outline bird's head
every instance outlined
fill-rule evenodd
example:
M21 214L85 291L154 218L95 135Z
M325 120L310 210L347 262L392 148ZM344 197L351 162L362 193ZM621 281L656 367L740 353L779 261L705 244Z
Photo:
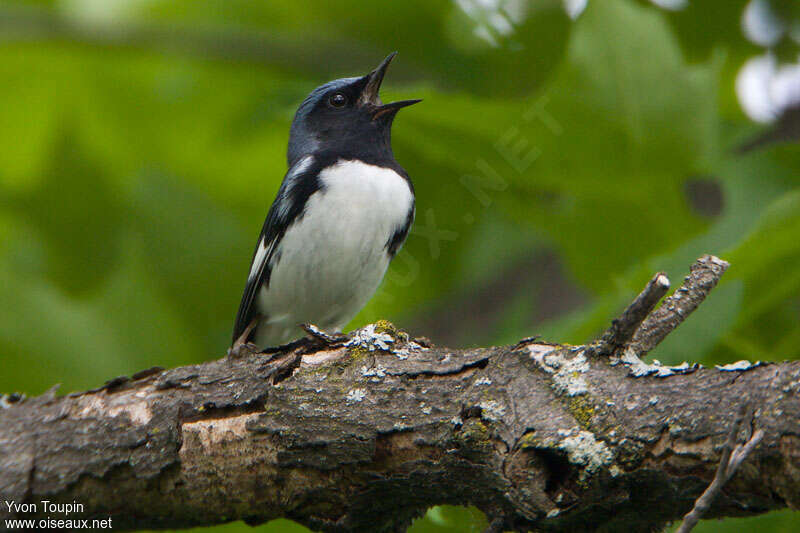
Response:
M416 103L421 100L405 100L384 104L379 97L379 90L385 73L396 52L384 59L378 67L365 76L339 79L327 83L315 89L298 108L292 124L287 157L290 165L305 155L325 151L345 156L391 155L390 134L392 121L399 109Z

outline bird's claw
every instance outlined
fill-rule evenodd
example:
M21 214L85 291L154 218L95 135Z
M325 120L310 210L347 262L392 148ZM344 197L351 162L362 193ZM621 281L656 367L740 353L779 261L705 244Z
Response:
M228 349L227 355L229 358L236 359L256 354L261 353L260 348L256 345L252 343L248 342L242 343L235 343L232 347Z
M285 344L277 346L261 348L250 342L237 342L228 351L228 357L235 359L256 354L267 354L286 353L298 350L302 353L310 353L318 350L322 348L328 348L341 345L348 341L349 337L341 333L329 333L311 324L306 323L298 325L306 332L307 336Z

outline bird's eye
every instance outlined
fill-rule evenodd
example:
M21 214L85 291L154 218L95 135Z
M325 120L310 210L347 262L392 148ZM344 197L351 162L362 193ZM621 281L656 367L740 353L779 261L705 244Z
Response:
M331 106L335 108L339 108L344 107L347 103L347 96L340 92L336 92L329 96L328 101Z

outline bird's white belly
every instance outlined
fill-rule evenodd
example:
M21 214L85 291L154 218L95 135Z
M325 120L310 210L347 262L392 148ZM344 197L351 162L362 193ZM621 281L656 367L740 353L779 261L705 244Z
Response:
M319 174L323 187L310 197L303 215L290 226L276 249L268 286L261 289L258 296L258 310L265 318L256 331L256 342L262 346L280 344L299 336L298 323L310 322L324 329L339 330L367 303L381 282L390 261L386 243L406 221L414 199L407 181L392 170L355 161L341 161Z

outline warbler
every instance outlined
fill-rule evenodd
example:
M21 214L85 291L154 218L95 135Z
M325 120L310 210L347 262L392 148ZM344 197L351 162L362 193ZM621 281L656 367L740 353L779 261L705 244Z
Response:
M260 349L285 343L297 337L299 324L311 324L323 330L339 332L366 304L379 286L390 263L405 241L415 216L415 197L413 185L407 173L394 158L391 146L391 126L398 111L422 100L405 100L384 104L379 97L379 89L395 52L384 59L378 67L365 76L337 79L314 89L298 108L291 126L287 153L288 169L258 238L233 331L233 351L251 343Z

